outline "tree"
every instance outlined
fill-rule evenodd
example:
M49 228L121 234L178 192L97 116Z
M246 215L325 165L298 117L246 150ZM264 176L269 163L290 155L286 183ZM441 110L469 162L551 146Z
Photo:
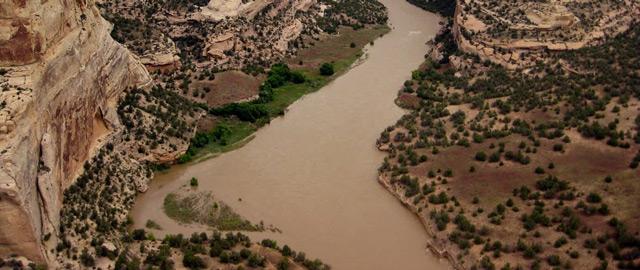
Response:
M292 82L296 84L304 83L306 80L305 76L300 72L295 71L290 73L291 81Z
M586 199L588 203L600 203L602 200L601 196L599 194L595 193L591 192L593 193L589 193Z
M193 187L197 187L198 185L198 179L194 177L192 177L190 181L190 186Z
M251 254L248 260L248 265L251 267L255 267L253 268L260 266L260 267L264 267L265 263L265 261L264 257L254 253L255 254Z
M277 269L280 270L288 270L290 266L290 264L289 259L285 257L277 264Z
M134 240L145 240L146 238L146 233L144 229L137 229L133 231L132 236Z
M198 269L206 267L206 265L202 259L194 254L194 253L190 251L186 251L184 255L183 260L183 265L191 269Z
M497 152L492 153L489 158L489 162L493 163L501 161L500 160L501 156L500 152L497 151Z
M481 151L482 152L477 152L475 156L475 158L477 161L481 161L482 162L486 161L487 157L486 153L485 153Z
M261 243L262 246L270 248L277 249L277 245L276 241L269 239L263 239Z
M293 253L292 249L287 245L284 245L281 252L283 256L291 256Z
M565 149L564 148L562 144L555 144L553 147L553 151L557 152L561 152Z
M88 252L87 248L84 248L81 254L80 259L82 264L87 267L93 267L95 264L95 260L93 256Z
M334 74L335 73L333 64L329 63L325 63L321 65L320 70L320 74L324 76L330 76Z

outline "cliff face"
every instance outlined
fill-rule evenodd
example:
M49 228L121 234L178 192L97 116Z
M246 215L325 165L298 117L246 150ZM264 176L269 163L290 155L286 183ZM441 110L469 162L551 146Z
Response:
M488 60L511 69L531 67L538 61L544 61L548 52L574 50L589 46L599 45L609 39L627 31L640 14L640 3L634 0L614 1L556 1L544 2L514 1L497 3L482 1L456 0L456 8L453 20L453 33L460 50L477 55L483 60Z
M144 68L129 52L110 38L110 26L99 14L92 1L49 0L45 1L12 0L0 2L0 85L3 90L0 95L0 211L0 257L12 254L19 254L37 262L47 262L51 259L47 252L51 247L46 247L41 238L48 235L53 239L57 237L62 196L62 191L72 183L81 170L84 163L107 138L121 128L115 107L118 99L127 88L148 84L149 76Z

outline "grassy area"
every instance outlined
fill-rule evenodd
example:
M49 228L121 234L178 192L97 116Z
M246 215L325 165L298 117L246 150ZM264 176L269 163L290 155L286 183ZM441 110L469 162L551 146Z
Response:
M193 154L191 160L197 162L219 155L219 154L234 150L249 142L252 137L251 136L258 128L255 124L234 119L226 118L221 121L218 126L222 125L229 127L230 131L224 141L215 141L207 144L203 147L195 149L195 154Z
M307 94L317 91L336 78L347 72L351 67L362 55L362 49L378 37L382 36L391 30L385 26L378 26L359 30L355 30L345 27L340 30L340 35L317 41L313 47L302 50L297 57L287 61L291 67L292 70L302 72L307 80L304 84L296 84L290 83L275 90L274 100L266 105L271 115L277 115L284 111L287 107L298 99ZM332 63L334 68L335 74L329 77L320 75L319 70L319 66L323 63ZM303 65L299 65L302 60Z
M304 84L296 84L290 83L278 88L274 89L274 100L265 104L269 113L272 117L282 115L287 107L304 95L317 91L333 79L336 75L329 77L325 77L318 74L313 74L318 72L316 72L309 70L301 70L305 76L307 80ZM342 71L346 70L345 66Z
M180 158L181 163L192 162L198 162L241 147L251 139L251 135L260 127L266 124L273 118L284 114L287 107L304 95L317 91L336 78L348 71L353 64L362 56L362 49L377 38L390 31L385 25L357 30L349 28L341 28L340 35L327 37L315 42L314 46L302 50L297 57L286 61L292 72L297 72L303 74L305 79L305 83L298 83L288 82L281 86L273 89L272 99L261 104L269 115L253 122L247 121L240 121L233 117L224 117L212 131L208 132L208 143L196 146L194 142L186 155ZM332 63L335 73L330 76L322 76L319 71L319 66L323 63ZM219 126L225 127L224 134L220 136L213 136Z
M191 200L187 199L183 199L179 198L177 194L171 193L165 197L163 204L163 209L168 216L173 219L181 223L192 223L196 219L197 213L194 206L193 197Z
M379 26L356 30L346 27L340 28L338 36L328 36L317 41L309 41L313 46L308 48L302 49L297 56L286 61L291 67L299 66L302 61L302 67L317 69L323 62L341 62L348 67L355 59L353 59L354 55L361 53L362 49L378 37L391 31L387 26Z
M197 223L205 225L224 231L234 230L251 231L262 231L264 228L252 224L234 211L228 206L222 202L214 200L213 196L209 193L199 192L194 193L182 194L171 193L166 196L163 203L163 209L167 216L179 222L188 224L193 223Z

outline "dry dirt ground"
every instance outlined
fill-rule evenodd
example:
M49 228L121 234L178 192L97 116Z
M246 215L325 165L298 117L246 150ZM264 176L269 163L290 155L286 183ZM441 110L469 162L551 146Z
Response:
M311 47L300 50L296 56L286 61L291 67L315 68L319 67L322 63L336 61L351 57L362 50L369 42L377 37L386 33L389 29L385 26L377 26L358 30L348 27L340 27L338 31L339 35L322 35L316 40L307 40L308 43L313 44ZM302 60L302 66L299 65Z
M246 74L241 71L224 71L226 72L216 73L214 80L202 80L195 81L190 85L191 91L199 91L199 93L204 93L204 99L209 107L217 107L234 102L245 100L249 100L257 96L259 92L259 87L264 76L254 76Z
M426 62L405 84L395 102L410 111L394 125L383 131L377 145L389 154L380 169L380 181L421 218L431 237L428 243L434 252L449 259L457 267L464 269L566 269L637 269L640 265L640 213L637 209L640 198L640 119L639 93L633 81L637 79L638 54L633 52L639 32L631 30L628 35L592 49L552 56L577 69L568 70L560 65L542 66L522 72L480 61L472 56L452 53L447 63Z

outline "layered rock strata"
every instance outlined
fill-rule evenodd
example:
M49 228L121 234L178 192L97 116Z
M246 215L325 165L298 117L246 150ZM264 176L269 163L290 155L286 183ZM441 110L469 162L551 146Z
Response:
M62 203L62 193L82 170L82 166L104 142L121 128L116 109L117 100L127 88L147 85L150 79L146 69L124 48L110 37L111 25L101 17L91 0L85 1L51 0L46 2L13 0L0 3L0 83L2 88L0 114L0 213L0 257L12 254L20 254L38 263L50 262L49 247L44 244L43 238L55 239L58 233L59 215Z
M545 59L547 52L570 50L601 44L610 38L625 32L640 16L640 2L634 0L614 1L558 1L536 2L517 1L494 4L484 1L457 0L456 12L453 19L453 33L459 48L468 53L476 54L483 60L488 60L512 69L530 67Z

